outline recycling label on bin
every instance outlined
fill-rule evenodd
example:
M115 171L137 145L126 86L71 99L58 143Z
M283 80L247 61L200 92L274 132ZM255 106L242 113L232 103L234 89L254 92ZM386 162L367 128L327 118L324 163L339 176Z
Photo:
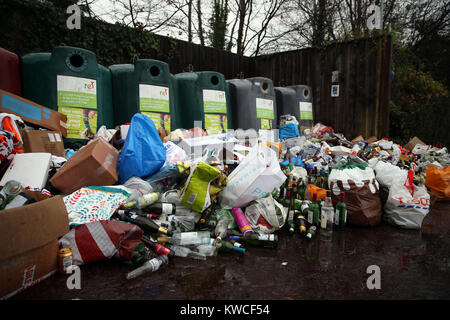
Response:
M97 125L97 84L96 80L85 78L57 75L57 98L58 112L59 112L67 116L67 138L86 139L96 133Z
M88 139L89 134L91 133L95 134L97 131L97 112L96 110L76 108L62 107L58 107L58 112L66 115L67 117L66 130L67 128L67 138L84 139Z
M203 92L204 112L207 113L217 113L226 114L227 112L225 91L215 90L208 90L204 89Z
M157 130L161 129L165 130L166 135L170 134L171 124L170 114L161 113L145 112L140 112L150 118L154 123Z
M91 109L97 109L97 85L96 80L69 76L65 76L57 75L57 103L58 107L75 107Z
M157 86L153 85L139 84L139 106L141 111L146 111L170 113L169 87Z
M274 112L273 101L268 99L256 98L256 110L257 118L268 119L274 119Z
M299 102L300 110L300 116L301 120L313 120L312 102Z
M225 115L213 114L205 114L205 129L207 130L209 135L213 135L227 132L227 116Z

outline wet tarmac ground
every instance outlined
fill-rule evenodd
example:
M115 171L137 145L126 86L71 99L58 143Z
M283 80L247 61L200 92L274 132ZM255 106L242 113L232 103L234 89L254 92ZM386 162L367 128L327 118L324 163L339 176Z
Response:
M248 247L245 255L236 253L211 257L204 261L176 257L164 269L127 281L124 276L132 269L120 261L112 260L81 266L81 289L68 289L66 283L68 276L57 274L15 296L10 300L25 299L79 299L83 300L96 299L170 300L185 299L203 300L218 299L223 300L268 299L272 300L337 299L450 299L450 202L440 202L433 205L431 210L424 220L422 230L403 230L384 223L374 228L361 228L348 226L344 232L333 232L332 242L326 242L318 236L309 241L297 234L292 236L280 231L278 249L268 249ZM368 289L367 280L373 273L366 270L373 265L380 267L381 289Z

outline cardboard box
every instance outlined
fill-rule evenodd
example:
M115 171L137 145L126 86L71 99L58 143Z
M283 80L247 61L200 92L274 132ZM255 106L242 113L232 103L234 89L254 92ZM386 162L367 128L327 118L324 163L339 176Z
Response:
M409 150L407 151L412 151L417 144L425 145L426 147L426 144L417 137L413 137L405 146L404 149Z
M23 121L48 129L61 132L63 137L67 137L66 123L67 119L66 115L60 113L18 96L3 90L0 90L0 112L11 113L21 117Z
M102 138L98 138L74 154L50 180L51 184L56 188L66 194L69 194L85 186L106 186L114 184L118 179L116 168L118 155L118 151L111 145Z
M25 153L38 153L42 152L49 153L56 156L64 157L64 142L63 144L61 133L56 131L29 130L21 130L21 135L23 140Z
M69 232L68 212L60 195L25 206L0 211L0 243L4 244L0 248L0 299L6 299L41 281L56 272L58 268L57 264L58 238Z

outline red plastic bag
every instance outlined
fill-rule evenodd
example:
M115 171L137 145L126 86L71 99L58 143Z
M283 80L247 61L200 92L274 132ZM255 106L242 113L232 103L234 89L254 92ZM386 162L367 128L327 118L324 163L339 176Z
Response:
M98 261L115 257L130 261L133 252L142 239L143 232L138 226L118 221L96 221L85 224L76 226L68 233L61 238L59 242L60 248L68 248L72 249L73 255L73 265L82 265L91 262Z

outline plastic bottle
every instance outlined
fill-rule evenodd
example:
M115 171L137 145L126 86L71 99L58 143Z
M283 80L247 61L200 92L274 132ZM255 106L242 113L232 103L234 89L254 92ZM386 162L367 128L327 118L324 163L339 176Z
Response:
M171 215L166 217L165 221L166 221L171 225L171 229L175 232L186 232L193 231L195 228L196 217L194 216L183 216Z
M9 180L11 181L8 181L0 192L0 210L3 210L9 202L11 202L22 190L22 185L20 182L13 180Z
M233 207L232 210L233 215L240 229L244 236L245 236L249 235L253 233L253 231L248 221L240 207Z
M169 259L166 255L162 255L148 261L143 265L140 267L128 273L126 277L128 280L131 279L135 278L143 274L156 271L162 267L168 264Z

